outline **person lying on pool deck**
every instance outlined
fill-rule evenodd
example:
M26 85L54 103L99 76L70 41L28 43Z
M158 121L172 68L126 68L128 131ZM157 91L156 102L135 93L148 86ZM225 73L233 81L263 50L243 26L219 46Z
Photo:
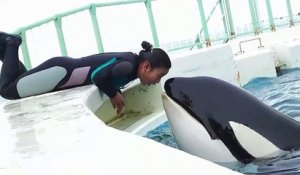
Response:
M130 52L115 52L101 53L87 56L80 58L74 58L62 56L51 58L33 69L27 70L23 64L19 59L18 50L22 40L18 35L0 32L0 60L3 62L2 65L0 80L0 94L3 98L10 99L16 99L70 88L92 84L96 85L100 91L104 92L110 99L113 106L119 115L124 105L124 100L120 90L138 77L142 85L149 85L159 83L162 77L167 74L171 66L171 62L167 53L163 50L159 48L155 48L148 42L142 41L142 50L137 54Z

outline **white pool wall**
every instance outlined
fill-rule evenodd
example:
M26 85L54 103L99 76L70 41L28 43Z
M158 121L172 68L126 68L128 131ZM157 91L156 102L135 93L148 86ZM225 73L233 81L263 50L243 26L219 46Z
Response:
M273 48L276 53L276 57L278 60L280 66L285 69L294 68L300 67L300 51L299 53L300 47L300 40L296 40L294 41L287 42L281 43L279 43L273 46Z
M235 56L236 70L237 78L239 85L239 86L243 86L248 83L252 80L259 77L275 77L277 76L276 72L276 68L274 60L272 56L272 54L271 50L267 49L258 49L256 52L240 54Z
M234 66L234 59L231 47L227 44L223 45L220 45L212 47L189 51L175 55L171 55L172 67L167 75L162 79L161 84L163 85L166 80L173 77L182 77L205 76L209 76L216 77L231 83L236 84L235 78L236 72Z
M275 77L277 76L275 67L275 63L273 58L273 54L270 49L266 48L258 48L253 51L240 54L234 54L232 50L232 46L229 44L226 44L187 52L175 55L172 56L172 67L170 71L163 79L161 84L163 85L165 81L169 78L178 76L179 77L207 76L215 77L236 85L241 86L245 85L250 81L255 78L262 77Z
M93 103L103 102L106 98L100 97L99 99L90 97L96 95L98 91L92 86L85 86L83 87L70 89L17 100L6 101L0 105L0 139L2 144L0 151L0 175L64 175L68 174L77 175L96 175L101 174L105 175L126 174L134 175L147 174L170 174L175 175L188 174L195 175L200 173L207 174L240 174L216 164L159 143L155 141L122 131L117 130L107 126L96 117L88 107L91 107Z
M237 39L230 40L229 43L232 49L234 54L240 53L240 43L246 40L250 40L254 38L260 38L262 44L266 49L270 49L274 60L275 66L284 69L295 68L300 66L299 59L299 53L297 50L299 49L300 31L300 26L291 26L293 27L277 30L274 32L268 32L270 31L259 33L259 35L254 35L245 37L241 37ZM246 43L242 43L242 50L246 53L255 53L258 49L259 44L258 40L253 40Z

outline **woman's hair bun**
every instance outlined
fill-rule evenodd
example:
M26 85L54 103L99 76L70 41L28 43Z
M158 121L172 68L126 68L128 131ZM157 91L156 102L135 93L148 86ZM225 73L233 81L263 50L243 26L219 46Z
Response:
M143 41L141 45L143 49L147 52L152 50L153 46L152 44L146 41Z

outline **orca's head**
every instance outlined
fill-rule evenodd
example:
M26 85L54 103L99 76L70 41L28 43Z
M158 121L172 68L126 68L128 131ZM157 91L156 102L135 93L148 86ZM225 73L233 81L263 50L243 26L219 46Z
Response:
M275 136L272 127L278 125L279 126L285 123L289 126L295 124L285 120L286 116L281 114L262 103L246 91L229 83L215 78L207 77L191 77L187 78L181 77L177 77L166 80L164 87L165 91L162 96L163 104L174 136L179 148L189 153L209 160L215 162L225 162L240 161L244 163L250 162L256 158L272 157L282 151L287 151L287 140L282 139ZM263 115L269 115L276 119L278 123L266 122Z

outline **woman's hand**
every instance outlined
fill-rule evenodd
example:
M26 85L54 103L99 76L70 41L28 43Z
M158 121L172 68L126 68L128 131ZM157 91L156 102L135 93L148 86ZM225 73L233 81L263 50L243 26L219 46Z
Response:
M124 103L124 99L121 93L120 92L116 92L118 93L112 98L110 98L113 108L117 110L116 111L118 115L119 117L125 104Z

